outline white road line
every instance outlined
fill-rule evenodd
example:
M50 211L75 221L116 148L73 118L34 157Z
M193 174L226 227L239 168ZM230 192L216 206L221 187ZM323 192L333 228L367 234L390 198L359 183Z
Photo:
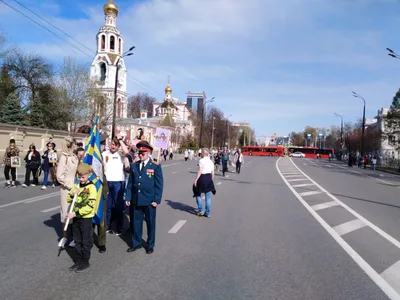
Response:
M336 206L340 206L339 205L336 201L331 201L329 202L322 203L320 204L314 205L310 208L314 209L314 211L316 211L332 207Z
M397 290L400 290L400 261L398 261L391 266L381 273L381 276L392 286Z
M312 186L315 184L311 183L306 183L308 184L301 184L293 185L292 187L296 188L299 187Z
M400 295L395 289L400 282L398 279L397 284L392 287L389 282L384 279L384 277L377 273L356 251L331 227L326 222L318 213L311 208L308 204L286 180L279 170L278 165L280 158L276 162L276 168L282 179L288 187L296 197L310 213L333 238L347 253L359 266L381 289L390 299L395 300L400 300ZM326 190L322 188L321 190L326 193L330 195ZM320 187L319 185L316 186Z
M58 206L54 207L40 211L44 213L59 209L60 207L61 206Z
M320 191L306 191L308 192L303 192L298 194L303 197L305 196L309 196L319 194L323 192Z
M184 162L179 162L181 163L177 163L165 165L162 165L161 164L162 168L164 168L176 165L182 164Z
M332 228L341 236L356 230L362 228L366 226L366 224L362 222L362 221L358 219L354 219L354 220L343 223Z
M299 178L301 179L297 178L299 179L290 179L286 181L291 182L298 181L309 180L306 178Z
M177 233L180 229L187 221L188 220L180 220L167 232L173 234Z
M224 176L227 178L228 178L231 176L229 175Z
M172 172L172 175L179 173L175 171L176 172Z
M217 182L216 185L221 185L223 183L221 182Z
M55 193L44 195L40 197L35 199L31 199L27 201L22 202L26 204L36 202L41 201L45 199L51 198L59 195L61 193L57 192Z
M286 176L285 174L285 178L289 178L298 177L304 176L303 175L299 173L298 175L288 175Z
M59 194L59 192L55 192L55 193L48 194L34 197L18 201L13 202L6 204L0 205L0 209L6 207L14 205L21 203L30 203L25 201L28 201L38 199L42 200L45 199L55 196L58 194ZM46 197L47 196L49 197ZM46 198L43 198L44 197Z
M329 165L326 165L326 167L331 168L333 166Z
M292 172L288 173L283 173L281 174L285 176L292 175L301 175L301 173L297 172Z

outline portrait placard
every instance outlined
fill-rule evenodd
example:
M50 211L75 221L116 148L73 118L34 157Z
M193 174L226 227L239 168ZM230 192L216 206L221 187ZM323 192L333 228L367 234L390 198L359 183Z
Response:
M49 154L48 152L48 157L49 163L57 163L58 158L57 157L57 152L50 152Z
M13 168L17 168L21 167L21 162L20 157L16 156L12 157L11 158L11 167Z

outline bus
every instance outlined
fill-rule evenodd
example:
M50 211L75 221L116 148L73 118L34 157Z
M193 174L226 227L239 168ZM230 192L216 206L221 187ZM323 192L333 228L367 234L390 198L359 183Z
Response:
M288 154L296 152L299 152L304 153L306 158L315 158L319 155L320 158L323 158L328 159L329 155L330 152L333 158L334 154L334 149L330 148L323 148L323 149L316 147L309 147L293 146L289 146L288 149Z
M279 146L244 146L243 145L242 150L243 155L254 156L282 156L284 155L284 151L283 147Z

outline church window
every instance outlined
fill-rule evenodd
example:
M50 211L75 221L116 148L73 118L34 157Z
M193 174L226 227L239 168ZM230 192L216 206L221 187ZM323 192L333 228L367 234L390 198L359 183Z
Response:
M105 35L102 35L101 38L101 50L105 50Z
M105 81L106 77L106 67L105 63L101 63L100 66L100 81Z
M110 50L115 50L115 38L116 37L112 36L110 38Z
M122 53L121 49L122 45L121 47L122 42L120 37L119 40L118 46L119 50L119 54L121 55Z

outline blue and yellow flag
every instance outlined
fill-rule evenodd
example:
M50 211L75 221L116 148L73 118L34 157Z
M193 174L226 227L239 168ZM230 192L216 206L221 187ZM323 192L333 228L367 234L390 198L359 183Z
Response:
M92 181L96 188L97 192L97 198L95 210L97 212L93 218L93 223L98 224L102 223L104 210L103 205L104 201L103 196L103 172L102 157L100 149L100 141L99 120L99 115L97 115L94 123L92 126L91 131L86 143L85 150L85 156L82 162L92 166L93 173L89 179Z

